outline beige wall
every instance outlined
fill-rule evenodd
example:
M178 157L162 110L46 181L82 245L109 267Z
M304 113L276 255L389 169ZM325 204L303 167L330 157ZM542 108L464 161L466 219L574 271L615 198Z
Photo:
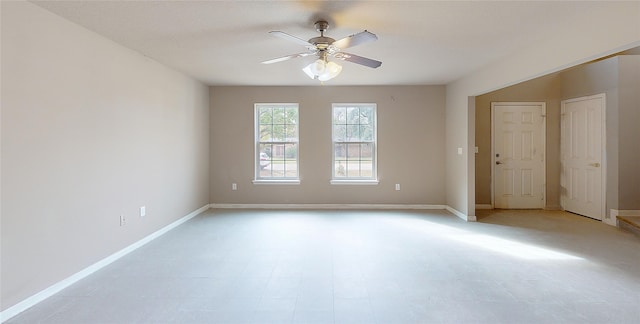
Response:
M473 215L475 202L475 119L474 96L553 72L640 44L639 2L596 4L595 9L567 17L565 28L546 33L528 46L447 86L446 90L442 87L359 87L255 88L213 87L210 111L206 86L28 3L2 1L2 181L2 219L1 310L6 308L93 263L207 203L388 203L447 204L464 214ZM380 184L376 186L330 186L330 132L321 122L328 122L331 101L378 102L379 112L379 144ZM301 186L253 186L250 181L253 176L253 102L288 101L301 103ZM135 216L140 205L147 206L147 218ZM119 227L119 214L127 215L127 225ZM231 182L239 183L239 191L230 192ZM403 184L400 193L392 190L395 183ZM406 140L414 145L395 145Z
M636 171L637 162L640 158L640 148L637 144L637 140L640 136L640 128L636 127L640 119L640 98L638 94L640 83L640 56L622 55L582 65L557 73L525 82L480 96L476 97L476 144L479 148L479 152L476 156L476 200L478 204L491 204L491 198L491 118L490 103L498 101L541 101L547 103L547 131L546 135L547 155L547 208L559 208L560 182L559 144L560 140L560 101L580 97L604 93L606 97L606 125L607 209L640 210L640 190L636 183L640 182L640 173Z
M523 83L492 92L476 97L476 140L475 144L479 148L479 152L475 154L476 204L491 204L491 160L491 149L492 145L491 132L491 103L516 101L523 102L544 102L546 106L546 151L545 155L546 161L546 207L551 208L559 208L560 173L559 146L560 122L560 83L556 73Z
M580 66L567 70L560 74L561 85L561 99L563 100L604 93L606 96L606 110L605 114L606 122L606 189L606 209L617 209L619 192L618 179L619 147L619 116L618 93L618 58L616 57Z
M210 92L211 108L211 202L222 204L445 204L444 191L444 117L445 95L443 86L388 86L366 87L335 87L318 85L310 87L212 87ZM377 103L378 125L378 167L379 185L331 185L331 103ZM300 143L299 154L301 185L254 185L254 103L270 103L299 103ZM238 191L231 191L232 183L238 183ZM401 184L401 191L394 191L395 183Z
M545 30L545 26L541 26L538 37L527 46L520 48L509 56L499 60L447 85L446 90L446 181L445 179L447 205L466 215L475 215L475 133L474 129L475 119L474 97L528 80L631 48L640 46L640 20L638 16L640 9L640 2L604 2L593 3L591 7L567 17L560 28ZM457 155L457 147L463 148L463 155Z
M572 69L563 74L562 86L564 99L601 93L605 93L607 97L606 117L607 185L607 209L632 210L640 210L640 187L636 184L640 183L640 174L637 167L640 156L640 147L637 142L640 137L640 95L638 89L640 89L640 55L622 55L594 63L580 68Z
M2 125L1 288L1 306L3 310L98 261L208 203L209 127L208 87L27 2L2 2L2 75ZM147 217L138 217L138 207L145 205ZM119 214L126 215L126 226L120 227Z
M619 202L618 209L623 210L640 210L640 168L639 168L640 156L640 55L633 56L619 56L619 86L618 90L619 100L619 125L620 129L619 134Z

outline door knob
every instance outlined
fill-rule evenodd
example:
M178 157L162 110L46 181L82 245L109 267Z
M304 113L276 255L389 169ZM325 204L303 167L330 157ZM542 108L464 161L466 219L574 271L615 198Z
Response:
M594 163L590 163L589 166L596 167L600 167L600 163L596 163L598 162Z
M500 161L496 161L496 165L499 165L504 164Z

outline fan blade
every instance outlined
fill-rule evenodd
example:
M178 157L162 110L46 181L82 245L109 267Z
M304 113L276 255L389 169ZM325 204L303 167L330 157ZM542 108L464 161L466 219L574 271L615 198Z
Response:
M340 52L333 56L337 59L343 60L362 65L373 68L377 68L381 66L382 62L364 57L348 53Z
M300 57L304 57L316 54L314 53L310 53L304 52L306 53L299 53L286 56L269 60L261 62L263 64L270 64L284 61Z
M378 39L376 35L372 33L365 30L365 31L355 34L349 36L342 39L336 41L331 44L339 49L343 49L355 46L364 43L377 40Z
M307 41L297 37L291 35L281 31L270 31L269 33L273 35L281 38L287 40L292 41L301 45L306 46L313 46L313 44L312 44Z

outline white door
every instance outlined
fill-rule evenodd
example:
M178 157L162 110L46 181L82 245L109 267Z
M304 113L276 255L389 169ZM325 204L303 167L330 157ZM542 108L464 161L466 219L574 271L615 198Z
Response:
M498 102L492 104L492 111L493 121L492 126L493 144L492 148L494 208L513 209L540 209L545 207L545 116L546 108L545 103L536 103Z
M565 210L596 219L602 220L605 212L604 169L604 159L603 154L604 150L605 94L566 100L561 102L561 205Z

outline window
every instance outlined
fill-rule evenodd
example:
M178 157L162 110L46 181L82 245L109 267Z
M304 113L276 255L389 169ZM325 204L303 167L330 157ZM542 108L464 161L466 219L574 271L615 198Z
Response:
M332 129L333 139L333 172L332 183L350 182L377 183L376 160L376 104L333 104L333 125Z
M255 118L256 122L255 135L256 140L255 155L255 178L256 182L264 181L285 182L299 182L298 161L298 104L255 104Z

